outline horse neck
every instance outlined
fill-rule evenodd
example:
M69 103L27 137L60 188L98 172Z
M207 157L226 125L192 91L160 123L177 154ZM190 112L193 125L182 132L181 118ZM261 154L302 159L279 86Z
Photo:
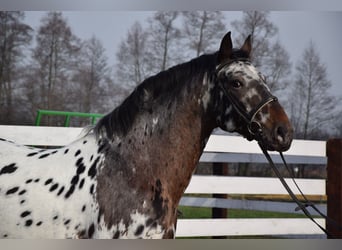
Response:
M163 190L171 197L170 199L178 202L187 186L200 158L208 138L215 125L213 119L204 111L202 99L206 99L208 88L203 82L202 78L198 77L201 80L191 81L181 89L176 98L166 101L164 105L154 106L152 112L145 112L137 121L136 131L140 130L145 132L140 136L135 133L137 140L136 142L144 149L136 153L142 152L141 159L147 157L146 162L153 174L151 175L146 174L146 178L152 178L150 183L155 183L159 179L163 186ZM140 170L144 172L145 168Z
M178 87L177 93L170 96L161 94L160 96L156 96L150 88L142 84L136 91L140 90L144 96L144 101L143 106L132 121L133 121L126 133L114 133L112 137L113 143L121 146L120 154L133 175L138 172L140 174L134 179L135 185L142 187L148 185L154 185L159 181L163 187L163 191L168 198L177 204L189 182L195 168L202 153L206 142L215 125L215 120L211 117L206 109L210 89L206 73L201 72L186 80L181 77L177 80L184 81L176 83Z
M112 196L117 196L120 189L125 200L125 206L135 208L141 212L145 211L144 202L155 209L156 217L161 219L165 229L174 224L177 216L177 207L180 199L186 188L202 154L206 141L215 125L215 119L212 119L206 109L210 87L204 72L200 72L189 79L185 76L177 77L178 81L171 86L159 86L157 91L154 85L141 84L119 108L99 122L95 130L99 138L99 143L104 143L105 147L100 146L105 152L104 166L98 174L98 194L97 198L101 208L104 212L106 220L112 220L112 211L122 211L118 208L115 199L112 203ZM165 91L174 92L169 95ZM125 221L129 220L129 212ZM166 80L161 82L168 84Z

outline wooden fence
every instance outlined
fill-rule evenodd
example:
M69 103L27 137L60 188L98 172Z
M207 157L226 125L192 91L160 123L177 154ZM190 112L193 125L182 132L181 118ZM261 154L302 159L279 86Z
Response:
M341 140L317 141L294 140L290 149L284 154L288 163L328 165L328 181L321 179L296 179L297 183L305 194L312 195L328 195L327 209L321 205L323 212L327 210L329 216L342 225L342 187L342 145ZM308 219L271 218L267 219L258 218L254 219L237 219L226 218L222 219L178 219L176 237L220 236L299 235L323 235L322 231ZM277 178L245 177L219 176L198 176L194 175L185 193L190 194L275 194L288 194ZM202 162L237 162L266 163L266 160L256 142L250 142L238 136L233 136L218 132L211 135L200 160ZM72 142L81 132L83 128L16 126L0 126L0 137L14 141L21 144L43 146L61 146ZM181 205L193 206L254 209L261 210L283 211L295 210L296 204L290 203L247 201L238 201L229 199L182 197ZM342 237L342 231L330 224L326 223L324 219L315 219L319 224L333 232L335 236ZM275 162L280 164L280 157L272 152L271 154ZM286 180L293 191L298 194L291 180Z

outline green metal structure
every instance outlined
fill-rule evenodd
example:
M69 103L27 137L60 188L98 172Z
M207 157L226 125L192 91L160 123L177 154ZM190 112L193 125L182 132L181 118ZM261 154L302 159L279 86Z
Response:
M37 115L35 123L36 126L39 126L43 115L58 116L65 116L64 128L65 127L69 127L71 117L80 117L91 118L91 123L95 125L96 119L103 117L103 114L90 113L74 112L59 111L47 110L37 110Z

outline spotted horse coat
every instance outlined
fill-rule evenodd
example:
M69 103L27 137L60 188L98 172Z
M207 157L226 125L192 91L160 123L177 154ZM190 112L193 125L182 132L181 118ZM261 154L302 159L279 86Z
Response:
M248 37L241 49L233 49L229 32L223 39L218 52L196 58L189 62L176 66L147 79L135 89L125 101L113 111L102 118L97 125L71 144L57 149L45 149L33 148L0 139L0 237L5 238L174 238L177 220L177 207L180 199L190 180L212 130L217 127L230 132L236 131L252 140L253 136L239 113L235 110L225 92L230 91L247 112L259 105L260 101L270 94L264 79L248 60L251 45ZM259 124L262 130L262 139L269 149L282 151L289 148L292 138L292 128L284 111L276 100L262 106L253 119Z

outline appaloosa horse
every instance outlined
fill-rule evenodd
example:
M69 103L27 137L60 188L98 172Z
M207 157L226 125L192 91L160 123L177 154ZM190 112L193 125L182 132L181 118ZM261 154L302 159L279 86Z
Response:
M175 234L178 203L190 180L212 130L217 127L230 132L236 131L250 140L254 139L257 131L259 140L270 150L284 151L289 148L292 140L292 127L285 112L275 97L271 95L263 76L250 62L251 40L250 35L240 49L233 49L229 31L224 37L218 52L201 56L183 64L178 65L149 78L142 82L121 105L101 119L94 128L81 138L62 148L45 150L23 146L1 139L0 144L0 237L7 238L173 238Z

